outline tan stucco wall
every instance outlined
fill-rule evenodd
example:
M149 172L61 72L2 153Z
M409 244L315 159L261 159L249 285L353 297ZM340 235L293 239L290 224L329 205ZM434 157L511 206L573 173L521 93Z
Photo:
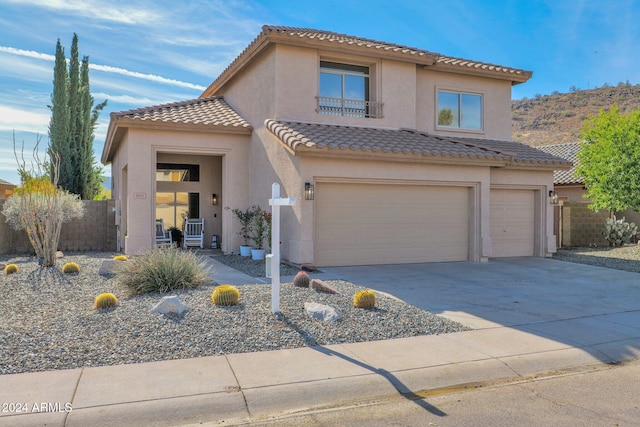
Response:
M279 46L268 49L240 76L225 85L222 92L228 102L256 127L261 126L265 118L344 125L417 129L437 134L511 140L511 81L493 79L432 71L409 63L374 59L290 46ZM316 112L316 100L319 84L319 63L321 59L363 64L371 66L372 99L384 103L384 117L380 119L344 117L325 115ZM483 93L484 130L480 131L446 131L436 128L436 89L445 89Z
M223 209L228 206L246 206L249 201L249 182L247 170L249 163L249 137L241 135L163 130L143 129L131 128L123 142L113 164L115 190L114 198L120 199L123 212L135 212L135 214L121 217L121 230L125 253L135 253L153 246L154 239L156 176L155 172L158 154L163 160L170 159L176 163L198 159L201 164L201 183L181 183L187 191L193 190L201 193L200 200L201 216L205 216L205 244L209 244L212 233L220 235L220 243L223 250L229 251L231 247L239 245L239 237L232 230L233 217L230 209ZM209 200L212 193L218 194L221 201L217 207L212 206ZM161 189L172 187L169 183L162 183ZM136 159L135 163L127 162L127 159Z

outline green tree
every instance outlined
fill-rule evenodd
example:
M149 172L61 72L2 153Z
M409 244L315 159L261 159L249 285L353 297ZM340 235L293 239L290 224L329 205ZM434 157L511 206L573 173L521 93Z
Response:
M451 126L453 123L453 113L451 109L446 108L439 111L438 118L438 125L447 126Z
M593 117L585 122L582 129L583 144L582 149L578 155L579 164L576 168L576 175L581 176L588 191L585 197L591 200L590 208L597 211L605 209L611 212L617 212L630 208L640 212L640 109L626 114L620 113L616 105L608 111L601 110L598 116Z
M72 175L72 165L70 153L69 134L69 114L68 91L68 73L65 53L59 39L56 45L56 50L54 70L53 91L51 98L52 103L49 107L52 112L51 119L49 125L49 157L53 158L55 153L60 160L58 173L61 178L59 184L64 188L69 188L71 183L66 180Z
M56 154L60 159L59 185L70 192L79 195L84 199L92 199L100 192L102 167L94 166L95 160L93 149L94 132L100 112L106 106L107 100L94 107L94 100L90 93L89 70L89 59L86 55L80 63L78 49L78 37L74 33L67 73L64 51L58 39L56 50L56 62L54 68L54 90L52 96L52 114L49 131L50 143L50 155Z

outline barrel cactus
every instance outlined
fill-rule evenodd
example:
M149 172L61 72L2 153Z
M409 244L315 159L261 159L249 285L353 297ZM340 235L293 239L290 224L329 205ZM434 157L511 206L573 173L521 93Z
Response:
M18 267L16 264L9 264L5 267L4 271L6 275L12 274L17 272L19 268Z
M117 255L113 257L113 260L118 261L128 261L128 258L124 255Z
M294 286L299 287L309 287L310 283L310 279L308 273L302 270L298 272L294 278L293 282Z
M354 297L354 307L359 308L370 309L374 307L376 302L376 298L375 293L371 290L367 289L362 291L357 292Z
M231 285L220 285L215 288L211 296L212 302L216 305L221 305L226 306L233 305L237 305L240 297L240 293L237 288Z
M111 293L102 293L95 298L94 305L95 309L104 309L116 306L118 303L117 297Z
M64 264L62 268L62 272L66 274L75 273L79 273L80 269L79 265L74 262L68 262Z

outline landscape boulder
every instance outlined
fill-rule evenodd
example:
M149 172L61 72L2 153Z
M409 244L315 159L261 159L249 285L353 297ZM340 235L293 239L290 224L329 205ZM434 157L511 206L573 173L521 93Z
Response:
M124 267L125 263L121 261L113 260L103 260L98 273L99 275L108 277L116 275L119 270Z
M310 287L320 292L328 293L333 294L339 294L339 291L333 286L319 279L313 279L311 282Z
M317 303L313 303L305 302L304 306L306 312L308 316L323 321L334 322L342 319L342 314L334 308L329 306Z
M180 299L176 296L165 296L153 307L151 311L154 313L158 313L167 315L172 314L176 315L181 316L187 311L189 307L182 303Z

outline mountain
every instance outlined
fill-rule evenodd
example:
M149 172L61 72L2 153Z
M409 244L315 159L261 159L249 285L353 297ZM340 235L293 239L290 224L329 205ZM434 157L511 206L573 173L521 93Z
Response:
M559 93L555 92L549 95L538 95L533 99L526 99L512 101L512 138L516 141L532 146L577 142L581 140L580 131L584 120L599 113L600 109L608 109L613 105L617 104L620 112L627 112L640 108L640 85L631 85L627 83L621 83L614 87L606 87L587 90L574 90L568 93Z

